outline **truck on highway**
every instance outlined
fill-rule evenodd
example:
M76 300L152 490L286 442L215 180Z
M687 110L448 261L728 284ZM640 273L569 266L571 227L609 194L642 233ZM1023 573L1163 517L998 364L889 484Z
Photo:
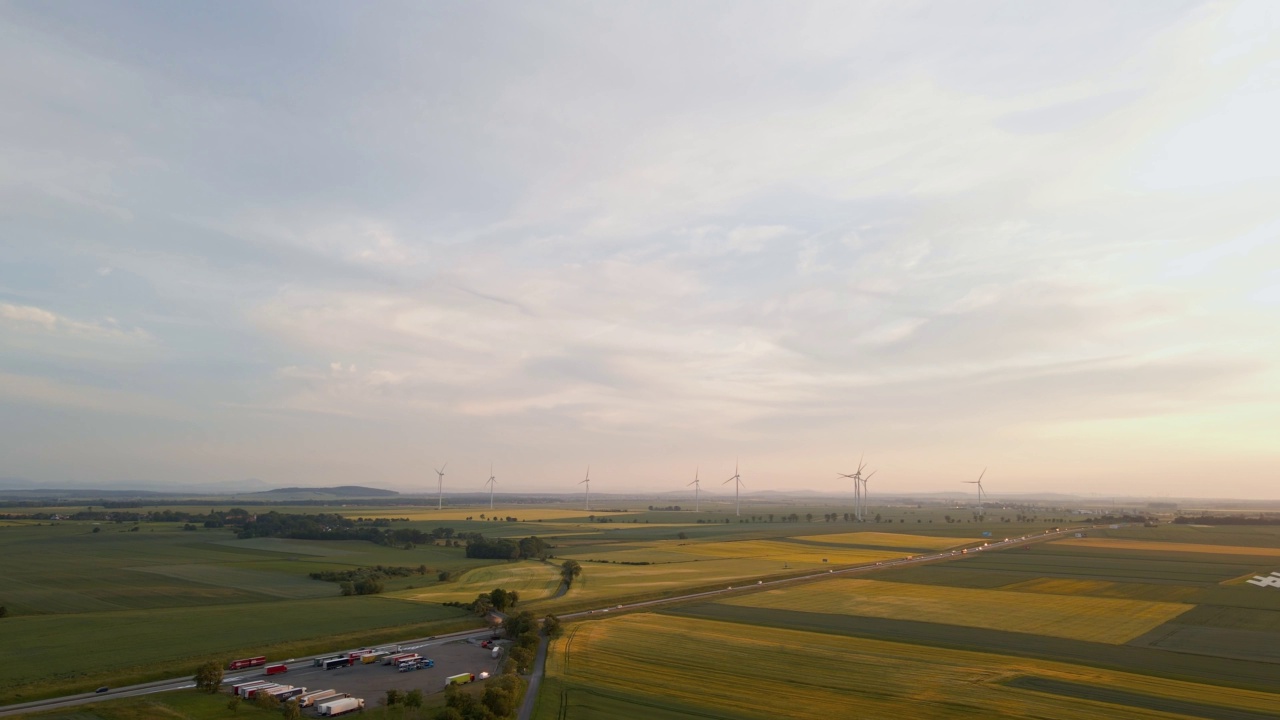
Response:
M470 673L461 673L445 678L445 686L466 684L475 681L475 675Z
M269 676L272 675L287 673L288 669L288 665L279 662L278 664L268 665L264 668L264 674Z
M256 657L234 660L229 663L227 669L232 670L237 670L266 664L266 656L258 656Z
M364 709L364 700L360 698L347 697L315 705L320 716L336 716Z
M314 691L300 695L298 699L299 707L310 707L316 703L330 699L335 699L340 695L336 690L330 689Z

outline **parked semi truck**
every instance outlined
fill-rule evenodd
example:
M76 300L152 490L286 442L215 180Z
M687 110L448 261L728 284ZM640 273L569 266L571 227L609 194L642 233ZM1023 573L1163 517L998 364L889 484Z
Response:
M445 679L445 686L466 684L475 681L475 675L470 673L462 673L456 675L450 676Z
M329 658L324 661L322 666L324 670L328 670L340 667L347 667L351 665L352 661L350 657L343 656L341 657Z
M322 702L339 697L340 693L332 689L309 692L299 696L299 707L310 707L318 702Z
M407 652L409 653L396 653L383 658L382 664L395 666L401 661L413 657L417 657L418 653Z
M323 703L316 706L318 712L320 716L336 716L364 709L364 700L360 698L347 697Z
M254 681L241 683L233 686L232 690L233 694L243 697L247 697L246 693L251 689L271 684L270 682L261 680L256 680Z
M259 693L267 693L281 686L276 683L267 683L257 687L248 688L242 695L247 699L252 699Z

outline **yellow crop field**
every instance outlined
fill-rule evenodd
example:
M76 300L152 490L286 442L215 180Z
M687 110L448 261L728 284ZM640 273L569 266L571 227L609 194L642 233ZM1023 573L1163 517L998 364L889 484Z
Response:
M575 581L565 599L574 601L585 600L597 600L656 593L682 588L722 584L731 585L750 579L779 572L781 564L775 561L759 559L721 559L692 562L638 566L616 564L584 563L582 575Z
M470 518L479 520L481 515L495 519L515 517L522 521L557 520L571 520L592 515L599 517L615 517L635 514L630 512L589 512L573 508L540 508L532 507L498 508L491 510L487 507L446 507L440 510L396 508L380 510L376 515L381 517L388 516L416 521L461 521ZM370 517L375 515L369 508L344 508L341 514L353 517L361 516Z
M1089 595L1099 597L1144 599L1177 602L1190 599L1200 593L1200 589L1194 586L1156 585L1140 583L1126 583L1110 581L1085 579L1045 578L1036 579L1005 585L999 588L1003 591L1024 592L1034 592L1058 595Z
M1268 557L1280 557L1280 548L1274 548L1167 542L1085 537L1086 538L1069 538L1052 542L1053 545L1067 545L1105 549L1149 551L1177 553L1223 554L1228 555Z
M386 596L409 600L438 603L445 602L470 602L483 592L488 592L500 587L507 590L516 590L519 594L521 603L551 597L560 584L559 565L537 561L524 561L483 567L466 572L457 581L444 583L427 588L419 588L388 592Z
M830 564L843 565L871 562L902 557L904 553L887 550L882 551L857 549L821 548L794 543L768 540L750 540L746 541L714 542L700 543L677 547L679 551L706 557L771 559L780 562L821 564L825 561Z
M925 585L842 578L767 591L719 601L723 604L932 622L1115 644L1122 644L1195 607L1187 604L1082 596L1067 596Z
M591 704L612 700L618 710L605 716L583 705L586 717L645 718L663 709L662 717L706 714L713 717L823 719L835 717L892 717L933 718L976 717L1086 719L1102 718L1168 718L1170 714L1074 697L1068 702L1058 695L1004 685L1014 677L1033 677L1263 713L1274 710L1275 695L1157 678L1055 662L698 619L640 614L571 625L567 634L551 644L545 672L549 685L561 689L539 703L537 719L573 718L574 697L586 697ZM647 706L627 706L628 700L642 700Z
M902 548L945 549L975 542L977 539L944 538L907 534L875 532L853 532L824 535L811 535L795 537L796 540L820 542L848 545L864 545L893 548Z

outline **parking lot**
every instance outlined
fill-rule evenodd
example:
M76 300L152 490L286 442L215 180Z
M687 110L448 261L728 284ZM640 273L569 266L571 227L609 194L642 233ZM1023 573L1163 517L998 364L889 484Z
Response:
M501 640L497 643L502 649L498 658L493 658L491 649L480 647L483 637L461 640L435 641L401 646L403 652L415 652L436 662L434 667L402 672L380 662L364 664L357 661L356 665L328 670L313 666L309 660L288 663L289 672L264 678L260 671L227 673L239 682L260 679L306 688L310 691L330 689L364 699L367 707L377 706L384 698L387 690L394 689L404 692L416 689L427 695L444 691L445 677L466 672L475 674L478 682L483 671L495 676L506 655L507 641ZM229 677L223 681L231 685L233 679Z

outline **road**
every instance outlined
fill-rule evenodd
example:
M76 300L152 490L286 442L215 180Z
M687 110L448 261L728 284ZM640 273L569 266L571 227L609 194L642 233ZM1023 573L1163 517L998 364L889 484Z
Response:
M1091 527L1078 527L1059 530L990 542L962 554L959 550L933 553L841 569L833 569L775 580L771 580L666 598L612 606L562 615L561 620L582 619L598 613L627 611L714 597L730 593L811 581L821 578L869 573L886 568L964 558L972 553L983 552L1049 540L1070 533L1086 531ZM112 689L104 693L85 693L0 707L0 718L23 713L67 708L108 699L131 697L194 687L191 676ZM396 642L407 651L451 641L490 635L492 631L486 628ZM302 681L312 673L323 673L323 669L310 666L310 661L316 657L332 657L331 653L279 661L290 663L289 679ZM256 668L246 672L229 670L223 684L231 684L261 672ZM530 684L530 696L534 696L541 674L541 661ZM522 707L520 720L527 720L526 709ZM545 655L545 641L540 648L540 658ZM525 704L531 713L532 700Z

